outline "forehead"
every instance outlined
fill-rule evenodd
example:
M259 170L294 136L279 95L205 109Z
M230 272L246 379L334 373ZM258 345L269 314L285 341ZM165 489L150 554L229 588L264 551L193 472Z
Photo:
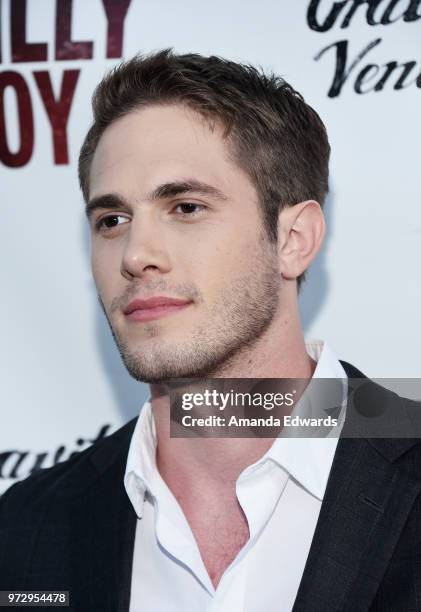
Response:
M90 198L106 193L117 192L129 198L151 191L156 185L165 181L178 180L185 175L213 185L228 195L235 188L255 191L248 177L231 158L227 140L223 136L222 128L216 125L211 128L208 122L195 112L183 106L170 105L168 106L153 106L133 111L112 123L105 131L100 139L92 161L90 176Z

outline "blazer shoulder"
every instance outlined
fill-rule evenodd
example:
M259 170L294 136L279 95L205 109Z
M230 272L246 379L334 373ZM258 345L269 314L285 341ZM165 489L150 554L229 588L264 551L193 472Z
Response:
M383 385L381 380L372 380L353 365L345 361L340 361L348 377L352 382L351 394L348 398L347 417L344 430L346 437L364 437L379 452L390 461L399 461L409 469L413 470L419 479L421 460L421 401L410 399L391 390ZM355 429L355 423L360 426Z
M8 518L14 521L25 515L27 511L39 510L46 505L67 501L81 496L97 477L108 469L118 461L124 465L127 455L131 437L136 421L136 417L112 434L103 438L90 447L75 454L67 460L52 467L40 469L25 479L11 486L0 498L0 524L4 525Z

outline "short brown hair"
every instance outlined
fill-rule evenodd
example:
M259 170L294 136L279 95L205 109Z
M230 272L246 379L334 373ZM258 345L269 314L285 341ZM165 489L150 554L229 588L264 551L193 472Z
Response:
M285 80L273 74L267 74L253 66L234 62L215 56L205 57L198 54L175 55L169 48L149 55L139 55L120 64L108 73L95 89L92 100L94 119L81 148L79 159L79 179L84 198L88 200L89 173L94 152L105 129L117 119L142 106L173 103L181 103L194 110L212 122L218 122L224 129L224 136L229 139L237 163L250 177L257 191L269 240L277 241L278 215L281 209L311 198L323 205L328 189L328 167L330 148L325 128L319 116ZM299 288L303 275L298 280Z

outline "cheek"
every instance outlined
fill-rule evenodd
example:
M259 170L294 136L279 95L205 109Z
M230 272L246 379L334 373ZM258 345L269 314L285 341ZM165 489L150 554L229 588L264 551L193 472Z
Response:
M103 248L93 242L91 256L91 263L92 271L96 286L99 294L106 299L115 295L116 288L121 277L120 273L121 261L118 254L115 249L107 248Z
M212 301L218 299L218 295L239 278L243 277L251 272L256 266L256 248L243 236L238 236L233 233L225 239L218 241L205 241L197 247L191 257L184 257L184 267L206 299Z

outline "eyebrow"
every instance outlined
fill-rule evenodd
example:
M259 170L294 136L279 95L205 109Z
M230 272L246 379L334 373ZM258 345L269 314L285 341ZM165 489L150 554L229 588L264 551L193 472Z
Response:
M152 190L145 198L151 201L155 201L161 199L165 199L189 193L195 193L210 196L218 200L226 201L228 198L224 193L215 187L203 182L192 179L186 180L174 181L161 184ZM117 208L126 212L130 212L130 206L124 198L116 194L110 193L93 198L86 204L85 211L88 221L92 216L93 212L98 209L111 209L115 210Z
M154 200L173 197L192 192L204 195L208 195L220 200L228 200L227 196L221 191L215 187L200 181L193 179L176 181L165 183L155 188L147 197L147 199L154 201Z
M88 220L90 220L95 210L99 209L102 210L113 210L117 209L122 210L125 212L130 212L130 209L126 201L120 196L116 194L110 193L93 198L86 204L85 209L85 213Z

